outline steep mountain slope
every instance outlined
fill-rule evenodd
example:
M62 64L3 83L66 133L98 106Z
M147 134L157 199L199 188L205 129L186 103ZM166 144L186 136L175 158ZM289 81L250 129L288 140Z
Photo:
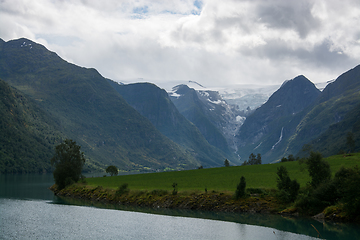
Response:
M46 113L40 109L30 100L21 93L15 89L10 87L6 82L0 80L0 169L0 173L50 172L51 168L49 159L52 157L54 145L60 142L62 138L62 134L56 130L59 124Z
M326 149L322 140L327 141L334 137L333 142L336 142L335 138L339 138L339 136L346 136L346 132L351 126L355 124L355 120L348 120L358 117L351 114L356 114L356 108L360 102L360 66L357 66L341 75L332 83L325 88L315 103L314 107L308 111L297 127L296 131L289 144L289 151L296 153L302 145L312 140L313 147L319 147L319 149L314 148L314 150L322 150ZM329 148L323 153L327 156L331 154L337 154L343 145L339 143L339 145L331 149ZM349 126L340 128L340 126L346 122L349 123ZM323 133L328 136L325 138L324 136L318 137ZM346 115L347 120L343 121ZM332 125L339 123L338 125Z
M225 158L230 158L208 143L205 138L201 135L200 131L183 116L179 112L171 101L166 91L159 88L153 84L145 83L141 83L125 85L120 85L114 82L109 81L114 88L123 96L126 101L140 113L151 121L156 128L160 130L163 134L182 146L193 154L196 159L202 162L203 166L222 166Z
M351 150L347 143L347 135L350 131L352 133L355 141L355 145L354 152L359 152L360 150L360 103L345 115L343 120L330 126L325 132L309 143L312 147L312 149L315 149L320 152L325 156L329 156L343 152L348 152Z
M312 104L321 92L308 79L303 76L299 76L291 80L286 82L271 96L268 101L247 118L237 134L239 144L238 153L245 159L252 153L259 153L263 155L263 162L270 162L280 158L286 153L287 142L294 132L298 123L301 119L304 113L302 111Z
M215 146L225 152L230 153L231 151L227 141L220 129L225 121L222 114L227 110L220 104L216 104L218 100L213 93L213 102L207 102L203 95L210 93L205 92L198 92L194 89L190 88L186 85L180 85L175 87L174 88L172 94L170 94L170 97L176 107L183 116L184 116L198 128L202 134L211 145Z
M87 157L105 164L113 164L122 169L154 169L175 168L181 169L186 168L192 168L199 164L193 157L186 153L183 149L160 133L151 123L130 106L126 102L95 69L82 68L64 61L55 53L49 51L41 45L26 39L19 39L0 43L0 77L14 87L20 90L36 101L41 108L47 111L58 120L61 131L67 136L77 141L81 146Z

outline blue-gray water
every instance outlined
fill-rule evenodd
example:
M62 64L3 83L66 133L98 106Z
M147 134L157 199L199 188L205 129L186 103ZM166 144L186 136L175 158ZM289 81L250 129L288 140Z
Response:
M329 239L359 239L360 233L358 226L341 224L323 224L309 219L293 218L285 218L280 216L252 214L234 214L203 212L125 208L119 209L119 206L108 206L98 205L94 206L85 202L70 201L56 198L48 188L53 182L51 174L40 175L29 174L27 175L0 175L0 239L275 239L313 239L319 235L311 225L312 223L320 233L322 238Z

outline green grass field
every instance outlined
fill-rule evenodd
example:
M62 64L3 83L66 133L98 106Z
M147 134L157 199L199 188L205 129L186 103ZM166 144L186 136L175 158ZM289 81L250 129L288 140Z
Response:
M128 183L129 190L152 190L157 189L168 190L172 190L172 185L175 181L178 185L178 191L192 191L197 190L204 191L206 187L208 191L235 191L236 186L239 182L242 175L246 178L247 188L276 188L277 168L283 165L288 169L290 178L296 179L303 188L310 179L304 164L299 165L299 162L286 162L284 163L257 165L200 169L184 171L128 175L108 177L88 178L86 180L89 186L101 186L105 188L116 188L124 183ZM356 165L360 165L360 153L356 153L351 156L344 157L340 155L333 156L325 159L330 164L333 175L339 170L341 166L348 167L352 167Z

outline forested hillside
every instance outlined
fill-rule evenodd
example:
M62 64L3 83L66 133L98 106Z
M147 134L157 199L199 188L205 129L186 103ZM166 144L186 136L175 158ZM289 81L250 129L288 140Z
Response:
M55 53L49 51L43 46L26 39L19 39L0 44L0 77L12 86L23 92L31 99L36 102L39 107L50 114L58 122L59 130L67 137L76 141L81 145L85 155L93 161L108 165L112 164L124 170L176 169L193 168L201 164L182 148L161 134L149 121L130 106L126 102L95 69L86 69L64 61Z
M52 158L54 145L58 143L62 138L62 134L58 131L59 123L36 105L33 101L24 96L21 92L11 87L5 82L0 79L0 169L0 173L13 173L42 172L50 172L51 168L49 159Z

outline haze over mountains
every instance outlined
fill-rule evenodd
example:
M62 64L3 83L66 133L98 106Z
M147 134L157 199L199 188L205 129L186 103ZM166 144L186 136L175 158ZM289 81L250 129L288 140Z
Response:
M122 85L105 78L94 69L86 69L66 62L55 53L49 51L44 47L27 39L21 39L5 42L0 39L0 57L1 113L0 166L1 172L38 172L51 171L49 160L55 145L65 138L72 138L80 144L88 159L87 170L99 170L111 164L115 165L122 170L153 171L192 169L200 166L209 167L222 166L226 157L235 166L248 159L249 153L262 154L263 163L275 162L290 154L301 156L301 149L304 144L311 144L314 151L318 150L328 155L347 150L346 139L347 132L353 132L356 143L355 150L359 150L360 126L359 118L360 100L360 66L356 67L341 75L321 92L310 80L303 76L298 76L280 86L271 86L241 90L231 89L209 90L195 83L176 85L169 93L152 84L142 83ZM189 88L195 84L197 89Z

